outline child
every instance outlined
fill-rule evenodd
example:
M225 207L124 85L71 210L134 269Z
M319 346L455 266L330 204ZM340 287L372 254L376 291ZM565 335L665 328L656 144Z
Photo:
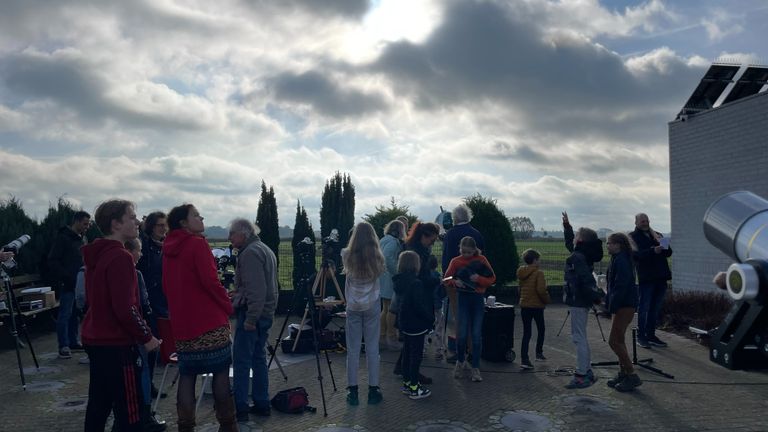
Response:
M348 404L354 406L359 405L358 392L358 372L362 341L364 339L366 343L366 351L369 389L368 394L368 404L378 404L383 399L379 386L380 291L379 278L385 270L385 261L374 229L368 222L362 222L355 226L347 247L340 252L346 276L345 287L347 306L346 329L347 354Z
M565 387L569 389L586 388L595 383L597 379L591 369L591 355L587 337L587 319L589 311L595 301L600 301L595 297L596 289L596 283L592 274L594 263L602 259L602 244L594 230L582 227L574 234L566 213L563 212L563 223L566 240L566 247L573 253L566 259L565 272L564 301L570 308L572 340L576 347L577 355L577 364L573 379Z
M426 286L418 277L420 266L420 258L418 254L412 251L406 251L400 254L398 262L398 273L393 279L395 292L400 300L400 311L397 316L399 329L404 339L402 354L403 390L412 400L425 398L431 396L431 391L423 386L419 381L419 368L422 361L425 335L431 330L434 322L433 303L433 288Z
M141 358L136 345L142 344L147 351L157 350L161 341L154 337L149 327L138 313L140 307L135 266L131 256L124 246L124 242L138 237L138 222L133 203L123 200L111 200L100 204L95 213L96 223L105 236L82 248L86 270L85 277L86 300L88 307L83 324L83 339L90 361L90 378L88 404L85 417L85 431L103 431L110 411L114 410L117 427L122 431L139 431L143 429L141 412L144 402L140 392L135 391L141 387Z
M543 345L545 334L545 324L543 314L545 306L551 302L546 283L544 273L539 269L540 253L532 249L528 249L521 255L526 265L521 266L517 271L517 275L520 285L520 310L523 326L523 336L521 352L521 369L533 369L528 354L529 343L532 335L531 320L535 321L537 329L536 356L537 361L547 360L543 354Z
M484 294L487 288L495 282L496 278L490 263L480 252L473 237L465 235L460 242L460 255L452 259L445 274L446 278L452 278L445 282L456 288L458 297L457 330L457 360L454 371L454 378L462 378L465 374L464 370L468 368L465 359L468 334L470 330L472 337L471 381L476 382L482 381L479 369L480 356L482 351L482 326L485 303Z
M148 359L148 354L143 345L136 345L139 351L142 359L141 388L144 400L142 407L142 411L145 423L144 427L146 431L154 431L161 432L166 429L166 421L159 421L151 411L151 388L150 367ZM141 271L137 269L136 272L139 297L143 317L146 322L149 322L152 314L152 310L149 301L145 282ZM142 255L142 243L137 237L124 242L125 247L133 258L135 265L139 261Z
M607 385L621 392L631 391L643 383L635 372L625 344L625 334L634 317L635 312L639 302L638 288L635 284L635 277L632 259L633 243L627 235L622 233L612 233L607 240L607 248L611 258L607 276L608 295L606 301L608 310L613 316L609 340L609 345L617 356L621 369L616 377L608 381Z

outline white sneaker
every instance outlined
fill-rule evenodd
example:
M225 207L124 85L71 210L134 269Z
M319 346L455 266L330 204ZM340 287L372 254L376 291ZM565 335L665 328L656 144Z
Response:
M465 370L466 362L459 362L457 361L454 368L454 378L456 379L460 379L465 378Z
M81 357L78 361L79 364L82 364L86 365L90 364L90 360L88 356L83 356L85 357Z
M471 380L474 382L480 382L483 380L479 370L478 368L472 368L471 371Z

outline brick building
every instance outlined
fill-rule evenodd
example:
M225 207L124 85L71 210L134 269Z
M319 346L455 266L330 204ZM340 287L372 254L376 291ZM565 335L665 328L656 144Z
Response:
M707 73L677 118L669 124L671 226L674 254L672 258L673 287L678 290L717 290L710 281L715 273L726 269L731 262L725 255L708 243L703 234L702 222L705 211L715 199L726 193L738 190L747 190L768 199L768 93L766 83L768 68L762 67L730 65L713 65Z

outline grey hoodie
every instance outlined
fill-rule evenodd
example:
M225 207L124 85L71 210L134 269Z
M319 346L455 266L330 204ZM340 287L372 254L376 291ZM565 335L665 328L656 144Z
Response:
M258 236L254 235L247 240L243 248L239 251L235 276L236 295L233 299L233 307L238 308L247 307L246 322L255 326L261 318L273 319L278 297L277 267L275 254L261 241Z

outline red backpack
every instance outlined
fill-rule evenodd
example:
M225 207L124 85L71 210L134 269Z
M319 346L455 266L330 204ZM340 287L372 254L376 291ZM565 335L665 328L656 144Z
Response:
M286 413L302 413L305 411L315 412L315 408L309 406L308 395L304 387L297 387L280 391L272 398L271 403L274 408L278 411Z

